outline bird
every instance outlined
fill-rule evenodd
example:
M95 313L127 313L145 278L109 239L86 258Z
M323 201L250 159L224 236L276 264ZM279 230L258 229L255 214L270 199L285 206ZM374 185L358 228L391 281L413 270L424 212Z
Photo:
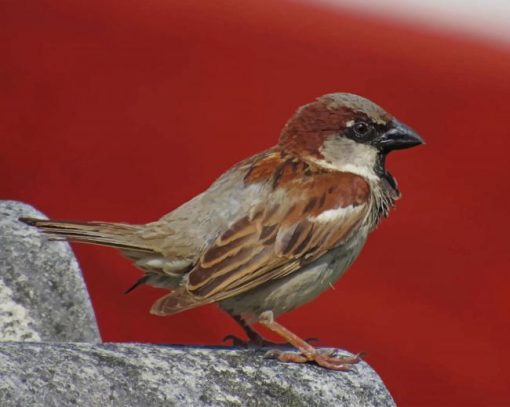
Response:
M154 222L139 224L103 222L83 222L21 218L22 222L38 228L50 238L107 246L120 249L144 274L128 291L144 284L167 289L167 293L153 304L150 313L161 316L167 316L215 302L238 322L248 337L247 343L261 346L271 344L252 325L259 323L294 347L294 351L273 350L272 355L282 362L311 363L333 370L348 370L362 358L360 354L349 357L337 357L310 344L276 321L277 317L311 301L334 284L357 258L369 235L387 215L401 195L396 180L386 168L386 158L391 151L414 147L424 143L419 134L369 99L350 93L330 93L298 108L283 127L277 144L232 166L204 191Z

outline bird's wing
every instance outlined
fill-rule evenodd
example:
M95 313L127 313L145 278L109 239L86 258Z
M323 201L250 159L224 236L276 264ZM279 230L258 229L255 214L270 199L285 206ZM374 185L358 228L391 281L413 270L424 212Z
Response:
M185 286L162 298L155 303L151 312L160 315L167 315L234 296L258 286L268 281L281 278L299 269L305 264L312 262L330 250L342 244L349 235L365 218L369 210L370 189L365 180L357 175L319 170L301 161L268 155L262 160L255 163L244 178L244 183L266 183L269 191L265 203L256 206L230 224L213 243L207 247L190 273Z

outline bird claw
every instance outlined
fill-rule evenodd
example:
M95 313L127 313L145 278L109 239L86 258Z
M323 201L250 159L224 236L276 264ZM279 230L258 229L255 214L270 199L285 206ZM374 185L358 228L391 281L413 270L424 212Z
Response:
M279 350L274 349L267 352L264 356L264 358L278 359L283 362L292 363L304 363L309 360L303 354L296 352L286 352Z
M337 351L329 349L317 351L311 354L307 355L297 352L285 352L275 349L267 352L264 356L266 358L270 358L277 359L283 362L292 363L303 363L312 362L322 367L339 371L353 371L352 365L361 362L361 354L357 354L351 357L334 357L333 354Z

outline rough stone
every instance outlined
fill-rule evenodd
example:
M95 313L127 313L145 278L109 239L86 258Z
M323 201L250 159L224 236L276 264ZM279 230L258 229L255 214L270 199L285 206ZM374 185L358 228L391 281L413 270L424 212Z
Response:
M46 218L43 214L28 205L14 201L0 201L0 341L86 341L99 342L100 338L90 300L78 264L68 243L50 241L41 235L34 229L18 221L18 217L27 216Z
M351 407L394 406L394 402L378 375L364 362L357 364L351 372L339 372L327 370L314 365L287 364L271 359L265 359L263 351L216 348L180 347L134 344L92 344L62 343L58 344L38 343L6 343L0 343L0 405L4 407L17 406L104 406L287 406L347 406Z

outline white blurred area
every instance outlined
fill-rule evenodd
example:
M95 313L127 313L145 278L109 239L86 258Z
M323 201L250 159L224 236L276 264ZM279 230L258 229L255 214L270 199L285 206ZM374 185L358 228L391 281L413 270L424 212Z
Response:
M510 0L308 0L312 3L347 8L372 15L380 16L384 18L410 22L415 22L433 29L448 30L462 34L480 36L492 40L510 43Z

